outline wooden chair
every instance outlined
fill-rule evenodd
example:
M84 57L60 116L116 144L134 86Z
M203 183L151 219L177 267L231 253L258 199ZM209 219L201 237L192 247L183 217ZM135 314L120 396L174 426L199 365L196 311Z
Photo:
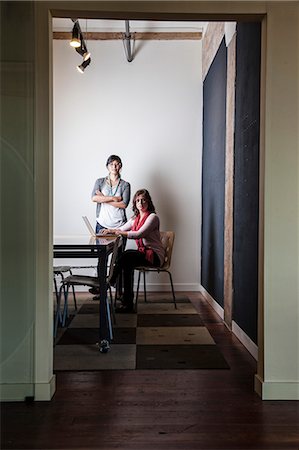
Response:
M61 309L61 302L62 292L64 292L64 304L62 316L62 326L65 326L66 321L67 317L68 303L68 295L70 286L86 286L94 288L99 290L99 282L98 277L83 275L71 275L63 279L59 292L58 296L57 309L55 317L54 326L54 338L56 338L58 326L59 318L61 314L60 307ZM112 292L110 282L112 275L118 252L119 242L121 238L118 236L115 241L113 249L108 273L106 281L107 281L107 290L109 290L110 298L110 303L108 300L108 296L106 296L107 310L110 338L113 339L113 335L112 328L110 308L111 308L114 321L115 321L114 302L113 303Z
M139 291L141 274L143 274L144 296L145 302L147 301L146 294L146 273L155 272L159 273L164 272L168 273L172 292L174 307L177 308L175 294L173 284L172 276L170 271L170 267L172 254L175 235L174 231L162 231L160 232L162 244L164 248L165 252L165 257L163 265L160 267L150 267L144 266L136 267L135 271L136 270L139 272L138 275L137 289L135 301L135 309L137 312L137 306Z

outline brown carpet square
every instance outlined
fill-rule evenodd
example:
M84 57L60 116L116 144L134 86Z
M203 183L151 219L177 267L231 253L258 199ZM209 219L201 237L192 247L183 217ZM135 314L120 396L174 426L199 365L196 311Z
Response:
M99 340L99 332L98 328L68 328L64 333L57 344L58 345L91 345L97 343ZM114 328L113 333L113 340L111 345L118 344L136 344L136 328Z
M229 367L218 349L216 345L137 345L136 358L136 369L228 369Z
M95 301L95 303L87 303L82 305L78 312L78 314L99 314L99 310L100 304L99 306L99 301Z
M67 328L59 340L57 344L58 345L90 345L94 344L99 341L99 328Z

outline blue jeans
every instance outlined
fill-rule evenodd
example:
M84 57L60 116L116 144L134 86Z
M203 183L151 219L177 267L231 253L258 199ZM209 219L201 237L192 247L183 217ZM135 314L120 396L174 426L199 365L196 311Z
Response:
M102 230L107 228L101 225L97 222L96 221L96 226L95 233L97 234Z

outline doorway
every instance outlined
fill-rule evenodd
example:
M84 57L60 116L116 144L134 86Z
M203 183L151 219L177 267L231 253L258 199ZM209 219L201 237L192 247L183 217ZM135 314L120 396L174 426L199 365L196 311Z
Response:
M153 194L164 228L175 230L179 246L175 263L176 290L200 290L197 278L202 270L203 286L222 310L230 310L230 317L223 315L231 330L233 301L224 290L224 278L228 263L224 255L227 246L234 244L224 237L227 228L233 228L240 213L244 214L245 202L236 207L237 214L224 224L224 212L239 190L225 194L225 163L228 159L226 136L234 126L236 109L237 132L243 126L239 124L239 104L247 105L244 99L236 105L232 103L232 116L226 117L226 102L231 102L232 91L227 92L229 82L237 87L237 92L243 92L241 81L242 71L259 79L260 73L260 32L253 22L245 27L238 21L237 33L227 32L223 22L209 25L206 40L213 41L213 33L218 34L219 48L215 50L209 66L204 67L204 113L210 107L212 95L216 92L212 115L204 120L204 140L206 145L203 187L204 191L202 269L200 265L201 189L201 147L202 97L193 95L202 89L202 77L196 57L200 57L200 47L195 38L191 44L177 37L174 43L159 43L160 47L147 42L137 42L133 63L127 63L121 41L102 43L89 41L88 46L93 56L92 64L82 76L74 70L79 57L68 46L66 41L54 41L54 83L55 127L59 140L54 140L54 162L56 219L63 218L62 223L55 228L59 230L72 230L71 234L79 234L85 225L76 219L82 215L94 216L94 206L89 200L92 182L99 175L99 167L103 171L107 157L111 153L120 154L124 162L124 177L131 181L134 193L144 183ZM245 345L252 339L252 348L257 342L257 266L258 252L256 227L254 231L255 246L248 242L248 247L254 250L250 263L256 268L254 281L250 279L251 293L246 306L253 314L246 316L242 329L253 328ZM246 191L247 203L253 205L249 212L251 221L258 223L258 171L250 172L246 176L254 184ZM184 193L192 193L193 216L197 219L190 222L190 205L184 196L174 196L171 188L184 174ZM227 59L233 43L234 47L233 58L239 56L234 63L238 70L238 85L227 70ZM254 143L249 143L251 161L255 150L255 162L259 160L259 116L254 121L257 131ZM210 222L212 211L206 212L206 193L211 193L213 207L221 221L206 224L206 217ZM175 29L176 22L146 22L147 29L154 25L156 29ZM248 59L248 46L242 46L242 36L251 42L250 51L256 58L256 66L244 64ZM73 187L77 210L65 201L74 178L79 182ZM254 113L259 115L259 84L249 91L256 96ZM95 30L92 19L81 23L81 30ZM111 21L97 21L100 30L111 29ZM140 32L142 22L133 20L131 28ZM220 191L213 191L219 178L223 178ZM239 280L245 272L239 271L238 275L230 274L231 279ZM187 23L189 29L202 26L200 22ZM151 280L154 291L162 289L155 280ZM221 82L223 86L222 108L219 108ZM221 155L220 167L221 175L216 170L218 156ZM238 144L236 154L244 154L244 148ZM245 258L244 253L236 266L240 269ZM215 139L221 129L220 142L215 147ZM243 177L238 168L232 178ZM188 33L179 22L184 39ZM72 20L62 22L71 29ZM74 91L77 112L73 113ZM209 147L209 142L214 143L216 153ZM212 127L210 133L205 127L208 123ZM235 298L244 298L244 291ZM251 46L256 36L256 48ZM217 158L210 164L207 158ZM237 41L230 43L236 33ZM80 159L84 148L84 162ZM257 350L251 351L257 359ZM54 26L60 27L57 18ZM217 62L222 54L222 64ZM233 322L236 330L238 319ZM231 160L235 156L231 148ZM205 62L210 55L204 54ZM215 83L213 72L218 77ZM74 133L74 128L83 132ZM234 140L228 143L234 147ZM202 31L207 26L203 22ZM197 125L197 134L193 131Z
M125 14L123 13L120 15L123 17L125 17ZM57 11L54 12L56 13L54 14L59 15ZM98 17L101 16L101 13L99 13ZM200 20L200 15L196 18L199 18ZM63 13L66 15L66 12ZM171 15L170 13L170 17L171 19ZM39 98L42 98L42 94L41 97ZM233 18L235 18L234 16ZM94 14L93 15L94 17ZM183 15L182 16L183 18Z

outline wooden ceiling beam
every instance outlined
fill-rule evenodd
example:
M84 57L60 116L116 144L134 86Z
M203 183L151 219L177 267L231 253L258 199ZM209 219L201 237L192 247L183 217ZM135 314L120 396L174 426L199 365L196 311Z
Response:
M198 40L202 39L202 32L131 32L132 39L139 40ZM84 39L89 41L92 40L122 40L124 37L124 33L120 32L84 32ZM71 32L59 32L55 31L53 34L53 39L60 40L71 40L72 34Z

